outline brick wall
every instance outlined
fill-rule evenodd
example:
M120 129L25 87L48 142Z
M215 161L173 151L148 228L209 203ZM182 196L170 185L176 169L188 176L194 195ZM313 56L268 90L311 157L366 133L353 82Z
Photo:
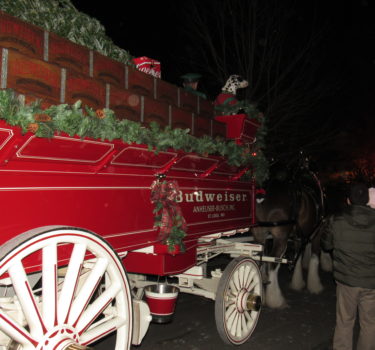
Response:
M25 95L27 102L37 99L43 99L45 108L50 104L73 103L77 100L95 109L108 108L113 109L117 117L121 119L125 118L140 122L146 125L154 120L163 126L189 128L192 135L201 136L205 134L212 136L225 136L225 124L219 123L213 119L213 106L211 101L207 101L165 81L139 71L134 68L111 59L40 28L15 18L0 11L0 74L0 88L12 88L19 93Z

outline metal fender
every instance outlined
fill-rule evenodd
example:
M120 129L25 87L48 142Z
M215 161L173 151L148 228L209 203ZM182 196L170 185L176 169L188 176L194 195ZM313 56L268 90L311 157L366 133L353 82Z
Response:
M140 345L140 344L148 329L150 323L152 319L149 308L146 302L139 300L133 299L133 327L132 344L135 345Z

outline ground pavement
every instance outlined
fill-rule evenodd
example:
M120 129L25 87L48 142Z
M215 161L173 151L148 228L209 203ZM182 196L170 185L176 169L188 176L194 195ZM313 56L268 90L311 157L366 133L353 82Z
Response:
M251 338L245 344L235 347L223 343L216 330L214 311L214 302L199 296L184 294L179 295L173 322L163 325L151 323L150 327L140 346L132 346L131 350L219 350L234 349L243 350L323 350L330 349L335 319L335 287L330 273L321 273L322 281L325 287L321 295L311 295L307 291L297 292L289 290L287 286L291 276L286 266L282 266L281 273L281 286L290 307L280 310L273 310L266 307L262 308L258 324ZM111 339L102 342L96 349L111 349Z

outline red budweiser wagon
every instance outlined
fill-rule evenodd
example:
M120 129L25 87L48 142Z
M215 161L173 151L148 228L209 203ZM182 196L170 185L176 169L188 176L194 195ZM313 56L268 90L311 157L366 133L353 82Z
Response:
M116 350L129 349L131 344L140 344L151 321L164 322L169 320L179 291L215 299L215 316L219 335L229 344L243 344L251 335L259 318L262 295L262 281L256 260L273 261L262 255L262 246L238 241L237 234L248 232L255 223L255 182L241 179L246 167L231 165L226 157L169 148L158 152L144 144L73 135L56 130L48 137L40 137L36 129L57 123L59 113L53 122L48 115L35 116L27 109L18 120L8 118L13 110L0 105L0 291L0 345L5 349L78 349L95 346L95 342L111 333L116 333ZM125 115L147 127L149 122L155 120L169 126L186 125L192 135L198 135L203 130L212 137L226 126L205 115L213 108L208 102L192 95L188 99L180 89L125 65L120 65L93 52L5 14L1 13L1 75L1 89L13 89L19 101L30 101L41 98L45 107L55 104L68 104L76 98L95 108L113 108L123 119ZM234 258L224 271L218 270L206 273L207 261L224 252ZM34 42L39 44L39 49L28 53ZM160 276L169 283L159 284ZM113 80L103 81L108 76Z

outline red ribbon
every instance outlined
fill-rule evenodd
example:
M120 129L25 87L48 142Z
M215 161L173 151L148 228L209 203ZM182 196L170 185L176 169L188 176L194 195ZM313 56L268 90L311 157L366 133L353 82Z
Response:
M178 226L184 231L186 230L187 226L180 207L177 202L177 198L179 191L179 189L176 181L165 181L155 180L151 186L151 202L157 205L160 203L162 204L162 208L155 210L160 211L161 209L161 216L158 239L165 244L172 230L172 228Z

